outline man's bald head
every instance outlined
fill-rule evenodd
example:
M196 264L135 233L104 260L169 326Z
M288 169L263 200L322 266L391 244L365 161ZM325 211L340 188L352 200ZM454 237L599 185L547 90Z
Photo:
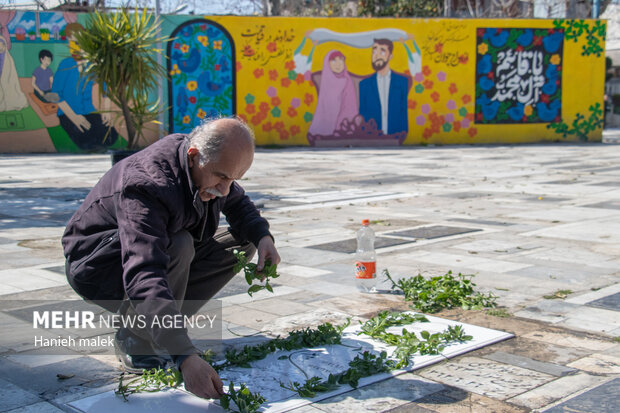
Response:
M251 153L253 156L254 148L254 136L253 132L246 123L239 119L235 118L218 118L220 119L210 120L203 123L192 131L189 136L190 146L198 149L200 156L200 166L204 166L207 162L218 160L224 150L230 150L240 153Z

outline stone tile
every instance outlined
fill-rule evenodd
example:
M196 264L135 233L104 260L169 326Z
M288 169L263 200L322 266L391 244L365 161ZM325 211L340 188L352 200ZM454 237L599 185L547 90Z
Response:
M277 315L261 311L240 306L234 306L230 307L224 307L222 311L222 317L224 321L233 323L242 326L244 326L259 330L268 322L277 318Z
M577 360L567 365L570 367L597 374L620 374L620 358L609 355L601 354L593 354L593 355Z
M618 311L620 312L620 292L613 294L593 301L586 303L587 306L606 309L611 310Z
M303 304L308 304L312 302L330 298L333 297L330 295L311 291L307 290L303 290L297 292L280 296L283 300L288 300Z
M243 304L270 298L277 297L299 292L299 288L281 285L277 285L276 281L272 284L274 292L272 293L266 290L259 291L251 296L247 293L247 287L245 292L238 294L219 298L223 306L238 304Z
M26 366L32 368L74 359L82 357L79 355L54 355L32 354L14 354L12 355L8 355L7 358L12 361Z
M570 376L562 377L556 380L552 381L532 390L521 394L508 400L509 402L532 409L537 409L548 405L554 402L577 392L581 390L598 384L605 380L605 377L594 376L584 373L580 373Z
M285 266L278 266L278 272L304 278L310 278L328 274L332 272L325 270L304 266L298 265L287 265Z
M498 351L491 354L484 356L484 358L495 361L520 367L555 376L560 377L575 373L578 371L576 369L550 363L543 362L526 357L520 356L499 351Z
M608 243L618 245L620 242L620 223L612 220L606 220L582 222L584 216L592 217L589 211L606 211L610 214L614 213L610 210L605 210L589 209L588 211L584 210L579 212L572 219L580 222L561 225L521 234L523 236L536 236L556 238L597 243ZM563 219L557 210L549 210L548 220L554 220Z
M576 329L597 332L606 333L608 334L616 329L620 328L620 321L619 312L596 308L592 308L584 306L566 313L566 318L562 322L563 325Z
M420 377L410 373L402 375L348 392L313 404L313 406L323 411L338 413L357 413L361 411L370 412L381 412L392 409L443 389L443 385Z
M455 387L447 386L444 390L424 397L412 403L438 413L522 413L526 411L525 409L491 398L474 393L471 393ZM403 408L402 413L408 412L406 404Z
M560 344L566 347L578 348L595 352L606 350L616 346L613 342L596 338L586 337L582 337L570 334L539 330L523 334L523 337L534 340L552 344Z
M353 285L344 285L331 282L321 281L319 282L312 282L304 286L304 289L313 292L326 294L332 296L339 296L358 292L357 288Z
M62 410L47 402L41 402L7 411L7 413L63 413L63 410Z
M582 412L595 413L607 413L616 411L619 405L620 385L620 378L616 378L608 382L561 403L547 410L544 410L545 413Z
M324 411L315 407L311 404L290 410L288 410L288 412L299 413L321 413Z
M584 304L620 292L620 283L615 283L615 284L599 289L595 291L591 291L587 293L568 298L564 301L576 304Z
M315 245L309 245L307 248L350 254L354 253L357 248L357 240L353 237L352 239ZM384 248L414 242L410 239L406 239L400 238L401 239L377 236L375 239L375 249Z
M423 377L496 399L504 400L537 387L553 379L553 376L517 367L475 357L464 357L459 359L424 369L418 373Z
M0 409L4 410L8 410L32 404L41 401L41 400L38 396L23 389L9 382L4 379L0 379Z
M280 316L285 316L305 312L313 309L313 307L292 301L279 298L264 299L266 300L254 301L241 306L258 310Z
M400 231L389 233L389 235L395 236L406 237L416 239L432 239L451 236L480 231L480 229L476 229L460 227L454 227L438 225L430 226L408 230Z

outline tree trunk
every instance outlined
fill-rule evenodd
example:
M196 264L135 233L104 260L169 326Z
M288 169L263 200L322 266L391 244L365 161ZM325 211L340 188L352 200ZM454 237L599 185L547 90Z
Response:
M121 108L127 129L127 133L128 149L135 149L137 142L137 132L128 102L124 96L120 96L119 100L121 104Z
M279 16L281 13L281 0L269 0L269 1L271 4L271 15L275 16Z

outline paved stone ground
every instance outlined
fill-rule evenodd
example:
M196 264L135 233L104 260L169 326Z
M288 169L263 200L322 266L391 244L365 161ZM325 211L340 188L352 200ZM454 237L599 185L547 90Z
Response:
M344 320L348 316L366 318L383 309L407 309L400 296L386 293L371 295L357 293L352 278L351 241L362 218L371 219L378 238L378 269L388 268L394 276L441 275L449 270L473 274L480 290L498 295L503 312L450 310L438 316L510 332L517 337L420 370L302 408L296 412L390 411L395 412L507 412L537 411L562 412L617 412L620 378L620 144L546 144L520 146L479 146L321 150L299 149L259 150L253 167L242 183L270 221L283 261L274 294L261 293L249 298L243 280L234 281L219 294L227 327L225 345L250 341L232 334L273 334L294 327ZM0 155L0 299L75 299L63 276L63 259L59 241L65 223L92 186L110 166L109 157L100 155ZM11 332L14 316L0 310L2 335L11 335L11 342L0 349L0 412L55 412L66 410L65 403L115 386L120 368L113 356L20 356L34 346L27 339ZM57 373L74 376L59 381Z

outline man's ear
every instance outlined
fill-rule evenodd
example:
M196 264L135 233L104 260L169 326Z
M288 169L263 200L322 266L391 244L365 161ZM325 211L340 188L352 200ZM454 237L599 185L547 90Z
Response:
M187 152L188 158L188 163L190 168L194 166L194 163L198 164L199 160L200 153L198 149L194 147L190 147Z

